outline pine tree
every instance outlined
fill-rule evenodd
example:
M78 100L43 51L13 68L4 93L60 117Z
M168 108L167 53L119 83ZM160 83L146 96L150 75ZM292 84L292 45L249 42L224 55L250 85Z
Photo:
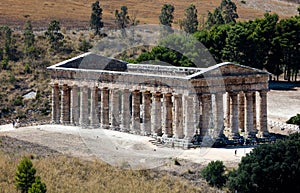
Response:
M96 2L92 4L92 11L90 19L90 24L91 28L95 30L95 35L100 35L100 31L102 27L103 29L104 23L102 21L102 11L103 11L101 7L100 6L99 1L96 1Z
M59 21L55 20L52 20L49 25L48 29L45 33L45 34L48 38L49 42L50 43L52 48L56 48L60 47L62 43L61 40L64 39L64 35L60 32L60 25Z
M42 182L41 181L40 177L38 175L35 179L35 181L32 185L28 190L28 193L46 193L47 189L46 188L46 184Z
M236 19L239 17L237 13L237 7L235 3L230 0L222 0L220 7L223 13L223 17L226 24L227 23L233 22L236 23Z
M20 190L21 190L22 193L27 193L29 188L31 187L35 180L35 176L36 170L33 166L33 165L30 159L26 157L24 157L21 161L17 168L16 177L15 175L16 184L16 188Z
M161 12L159 16L159 20L161 25L163 25L171 27L173 22L174 17L173 14L173 13L175 9L173 5L169 4L164 4L161 10Z
M198 27L197 10L195 6L195 5L192 4L186 9L185 14L186 18L183 22L183 27L185 32L189 33L193 33L197 31Z
M32 49L33 51L34 41L35 41L32 27L31 22L30 20L29 20L25 22L23 35L24 35L25 42L24 49L25 54L28 54Z
M121 30L123 37L126 36L125 28L130 24L130 17L128 15L128 10L127 6L121 6L121 10L119 11L120 10L115 10L115 22L118 28L121 29Z

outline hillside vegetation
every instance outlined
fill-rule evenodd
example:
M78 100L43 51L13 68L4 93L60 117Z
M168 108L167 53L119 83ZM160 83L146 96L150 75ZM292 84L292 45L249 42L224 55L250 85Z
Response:
M0 8L0 25L7 25L21 29L24 23L28 18L33 21L33 27L40 29L45 29L48 24L52 19L56 19L60 20L63 27L82 28L89 28L89 21L91 5L95 0L44 0L40 1L34 0L9 0L7 1L2 1ZM156 24L159 22L158 18L161 8L164 3L169 3L164 0L150 0L146 1L130 0L119 1L117 0L101 0L100 3L103 8L103 17L106 26L112 26L114 21L114 11L124 5L128 7L130 15L135 15L141 24ZM263 17L263 14L267 11L276 12L282 19L297 14L297 8L298 4L284 1L274 0L232 0L237 4L238 8L239 20L245 20L254 19L258 17ZM184 11L192 2L198 10L199 20L203 20L207 17L207 12L212 10L219 5L221 0L186 0L184 1L179 0L170 2L175 6L174 24L184 17Z

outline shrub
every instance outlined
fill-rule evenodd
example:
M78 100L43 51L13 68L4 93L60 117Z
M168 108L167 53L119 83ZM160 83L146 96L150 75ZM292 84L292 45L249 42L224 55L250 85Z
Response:
M202 177L212 186L216 186L216 187L220 188L226 183L227 177L224 175L225 171L225 166L224 166L222 161L216 160L218 161L211 161L208 165L208 166L204 168L201 172Z
M300 127L300 114L296 114L298 115L292 117L287 121L286 122L286 123L291 124L299 125Z

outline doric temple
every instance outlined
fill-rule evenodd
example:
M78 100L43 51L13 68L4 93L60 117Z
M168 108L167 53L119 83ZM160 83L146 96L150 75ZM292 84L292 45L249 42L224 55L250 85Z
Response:
M49 67L51 75L52 97L52 123L76 125L86 128L97 128L112 129L142 135L147 135L177 144L186 145L190 143L194 135L215 137L225 133L230 139L240 135L249 136L257 135L262 136L268 135L267 118L267 98L269 73L261 70L229 62L217 64L213 66L205 68L178 67L163 65L141 64L132 64L111 58L104 57L93 53L87 53Z

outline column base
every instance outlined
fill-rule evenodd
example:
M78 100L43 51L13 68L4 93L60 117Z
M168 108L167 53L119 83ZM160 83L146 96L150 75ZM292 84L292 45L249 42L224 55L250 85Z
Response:
M270 135L268 131L260 131L257 133L257 137L268 137Z
M123 125L120 126L120 131L123 132L129 132L130 130L128 129L130 128Z
M171 134L163 134L162 137L165 138L172 138L174 136Z
M233 139L237 139L240 138L240 134L238 133L231 133L229 136L229 138Z
M100 126L100 124L92 124L88 126L93 129L101 127Z
M104 129L109 129L110 127L110 126L105 124L101 124L101 128Z

